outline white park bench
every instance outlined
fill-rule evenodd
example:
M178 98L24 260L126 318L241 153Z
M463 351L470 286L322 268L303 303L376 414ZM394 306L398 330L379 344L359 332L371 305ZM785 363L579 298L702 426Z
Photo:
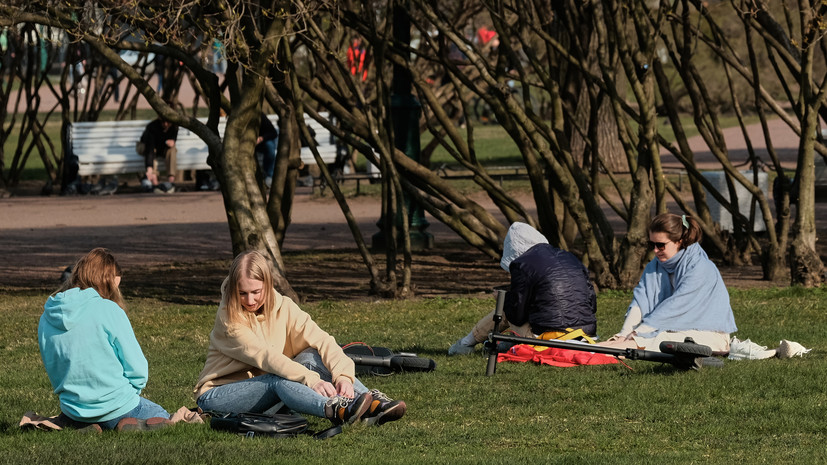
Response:
M144 157L136 152L136 145L150 120L79 122L70 124L68 132L68 143L71 150L68 154L77 158L78 176L103 175L114 175L128 173L141 173L145 171ZM208 150L206 144L196 135L187 129L179 128L176 144L177 150L177 171L210 169L207 163ZM327 164L334 163L336 158L336 145L328 130L311 118L305 117L306 124L314 131L318 149L323 160ZM301 158L306 165L315 165L315 159L309 147L302 147ZM226 119L222 117L219 123L219 134L223 137ZM273 124L277 127L278 115L267 115ZM163 166L163 156L158 162Z

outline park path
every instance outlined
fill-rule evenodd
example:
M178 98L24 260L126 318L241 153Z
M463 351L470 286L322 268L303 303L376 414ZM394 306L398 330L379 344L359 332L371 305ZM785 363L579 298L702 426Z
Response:
M95 247L107 247L115 252L124 267L198 262L232 258L231 240L221 193L196 191L162 195L133 193L108 196L29 196L0 199L0 286L19 286L27 280L43 285L53 283L65 266L72 264L82 254ZM311 195L310 188L300 188L293 207L292 221L283 246L285 251L355 248L354 239L337 204L330 196L320 198ZM379 199L359 195L348 201L367 244L371 244L371 236L379 231L376 225L381 213ZM440 244L458 241L458 236L446 226L429 217L429 230ZM488 202L490 211L504 221Z

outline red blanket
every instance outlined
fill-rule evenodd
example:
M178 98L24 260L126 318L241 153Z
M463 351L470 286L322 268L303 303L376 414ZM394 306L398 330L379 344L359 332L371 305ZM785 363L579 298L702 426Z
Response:
M514 346L504 353L498 354L498 362L506 361L521 362L526 362L531 361L542 364L560 367L570 367L582 365L591 365L614 364L620 363L615 357L604 354L599 354L590 352L556 348L543 348L543 350L539 350L529 345L522 344Z

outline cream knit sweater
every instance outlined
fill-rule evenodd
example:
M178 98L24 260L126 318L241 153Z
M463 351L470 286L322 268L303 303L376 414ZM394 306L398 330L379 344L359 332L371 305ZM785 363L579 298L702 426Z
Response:
M211 388L269 373L312 387L321 380L319 375L291 359L307 348L316 348L332 375L333 384L342 376L353 382L355 378L354 363L342 350L333 337L320 328L293 300L275 292L275 305L268 317L257 315L246 322L232 324L227 321L225 309L227 296L222 296L222 302L217 312L214 327L210 334L210 342L206 361L194 390L196 399Z

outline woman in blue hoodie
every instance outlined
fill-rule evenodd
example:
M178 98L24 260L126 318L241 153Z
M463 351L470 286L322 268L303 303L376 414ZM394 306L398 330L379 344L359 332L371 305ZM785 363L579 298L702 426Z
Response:
M47 300L38 327L38 339L41 357L54 390L59 398L61 411L66 417L82 424L97 423L103 429L114 429L122 419L170 418L168 412L158 405L140 396L148 378L148 364L136 339L128 318L123 309L123 299L119 289L121 270L115 258L107 249L96 248L80 259L74 267L70 278L61 289Z

